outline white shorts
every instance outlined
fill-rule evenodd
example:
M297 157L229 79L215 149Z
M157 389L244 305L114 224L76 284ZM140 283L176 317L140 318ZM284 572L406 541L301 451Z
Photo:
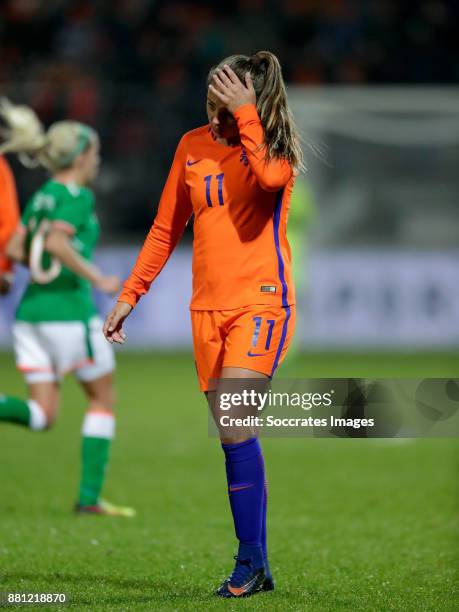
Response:
M102 331L103 321L97 316L91 319L86 326L83 322L73 321L33 323L18 321L13 325L13 339L17 368L22 371L28 383L59 381L66 373L74 372L79 380L89 382L113 371L115 367L114 351L112 347L106 340Z

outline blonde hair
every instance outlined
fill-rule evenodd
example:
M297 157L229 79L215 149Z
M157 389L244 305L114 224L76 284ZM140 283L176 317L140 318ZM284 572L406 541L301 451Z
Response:
M217 69L221 69L227 63L245 86L245 75L248 71L251 75L256 95L256 105L265 134L266 154L267 161L273 158L284 158L288 160L294 170L298 173L305 170L303 154L300 144L300 137L291 111L288 104L286 89L279 60L274 54L268 51L260 51L251 56L239 55L229 56L211 69L208 75L208 85Z
M0 132L4 142L0 144L0 153L12 152L17 153L22 163L28 167L42 166L53 173L66 168L71 167L76 157L82 153L98 139L97 133L90 127L78 122L69 120L56 122L45 132L44 127L33 110L26 106L12 104L9 100L3 97L0 101L0 117L5 125Z

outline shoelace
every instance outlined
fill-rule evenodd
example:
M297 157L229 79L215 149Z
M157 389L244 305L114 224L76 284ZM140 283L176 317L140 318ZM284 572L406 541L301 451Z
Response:
M251 559L241 559L237 556L235 556L236 565L229 579L231 585L237 587L241 586L247 582L250 577L253 570L252 565Z

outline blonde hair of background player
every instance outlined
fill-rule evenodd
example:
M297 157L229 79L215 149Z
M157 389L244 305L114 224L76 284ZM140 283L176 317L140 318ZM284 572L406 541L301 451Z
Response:
M91 128L75 121L67 120L56 122L46 131L34 111L26 105L15 105L5 98L0 100L0 116L5 126L1 129L2 143L0 147L0 153L16 153L21 161L25 166L33 168L39 166L46 168L52 174L64 169L71 167L76 157L86 149L88 145L98 142L97 133Z

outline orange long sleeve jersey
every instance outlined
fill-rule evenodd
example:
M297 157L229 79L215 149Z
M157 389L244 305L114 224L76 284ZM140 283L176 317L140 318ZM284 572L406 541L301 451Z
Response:
M179 143L170 172L161 197L157 215L129 278L118 298L134 307L141 296L145 294L165 264L179 240L190 217L194 212L193 277L193 292L190 306L191 310L220 310L233 309L255 304L286 306L295 303L290 260L290 250L286 235L287 219L294 179L292 168L286 160L265 161L264 132L255 105L243 105L234 114L240 134L241 145L231 147L220 144L213 137L208 126L200 127L185 134Z
M19 209L14 178L11 170L5 158L0 155L0 272L6 272L11 270L12 264L5 254L6 246L11 236L17 228L19 221Z

